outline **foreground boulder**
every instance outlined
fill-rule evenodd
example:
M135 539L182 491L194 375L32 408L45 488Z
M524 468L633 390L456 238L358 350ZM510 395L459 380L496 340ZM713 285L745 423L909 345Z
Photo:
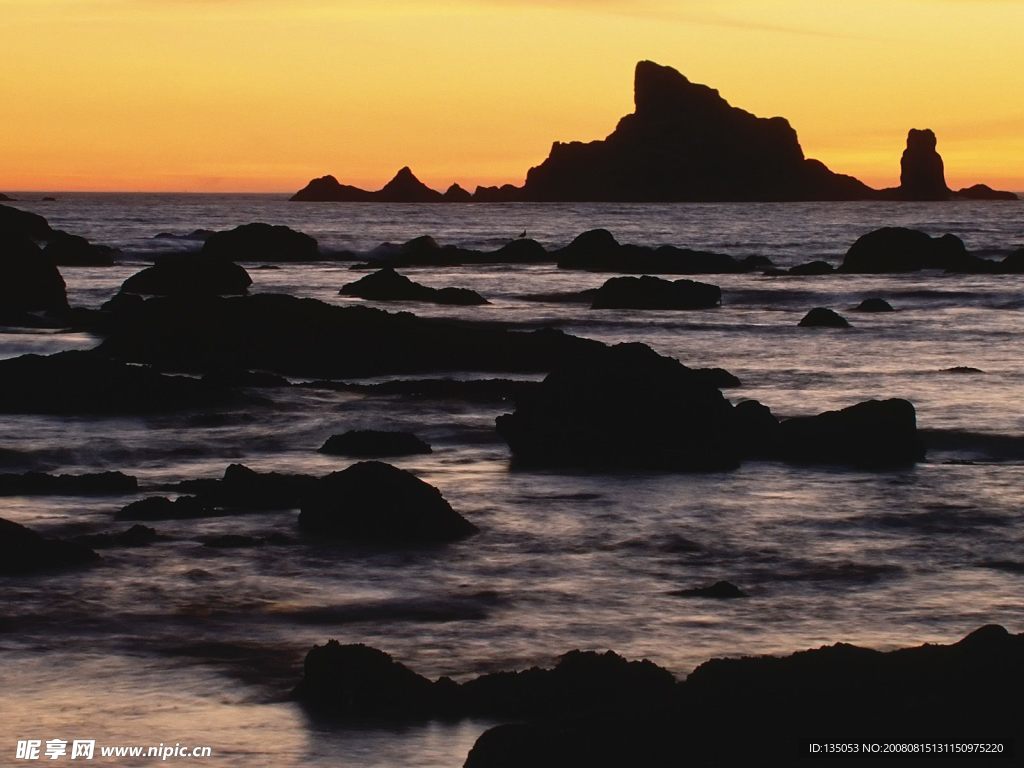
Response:
M162 296L188 296L205 295L216 296L245 294L252 283L251 278L244 268L225 259L193 253L167 255L158 258L154 266L146 268L127 279L121 286L122 293Z
M108 472L78 475L53 475L35 472L22 474L0 474L0 496L15 495L110 495L136 492L138 486L137 479L119 472Z
M319 450L319 453L358 457L378 457L399 456L432 453L431 446L412 433L391 431L365 430L354 430L330 437Z
M241 298L185 297L152 298L123 313L115 313L111 330L99 349L105 354L126 361L155 363L172 369L204 372L235 369L268 371L288 375L322 378L342 378L441 371L547 371L557 363L602 344L551 330L527 332L509 330L496 325L426 319L362 306L337 307L315 300L280 295L262 294Z
M6 205L0 205L0 240L9 237L20 237L35 240L45 240L50 237L53 231L47 221L43 216Z
M970 255L960 238L950 234L934 238L921 231L899 227L885 227L861 236L847 251L839 270L848 273L898 273L934 269L957 272L985 271L989 262Z
M133 366L104 358L93 352L69 351L48 356L28 355L0 361L0 412L17 413L69 414L78 413L142 413L165 412L176 409L229 403L236 398L225 391L186 377L163 375L147 367Z
M328 538L383 543L433 543L457 540L474 533L476 528L452 508L437 489L420 480L410 473L380 462L363 462L322 478L304 500L298 522L303 531Z
M497 418L498 432L508 444L517 463L528 466L624 467L678 470L717 470L737 467L739 452L734 442L734 420L731 405L705 376L640 344L622 344L599 349L555 368L538 387L526 391L516 399L516 412Z
M396 272L391 268L385 268L344 286L339 293L371 300L384 301L419 301L440 304L469 306L489 303L484 298L474 291L468 289L447 287L438 289L419 284Z
M1022 730L1015 707L1007 706L1024 682L1024 635L1012 635L1000 626L986 626L951 645L927 645L884 653L841 643L784 657L717 658L700 666L678 686L670 704L656 711L607 717L567 713L494 728L480 736L464 764L468 768L504 768L515 765L548 768L582 765L606 768L634 765L658 768L692 765L831 764L835 759L813 760L806 743L824 740L861 744L943 744L951 740L1002 744L1002 751L970 764L982 764L1016 749ZM852 763L878 763L877 754ZM920 754L913 762L933 763ZM1013 755L993 762L1013 762Z
M297 262L315 261L320 258L317 240L312 237L284 226L253 223L240 226L228 231L213 233L206 238L201 251L203 255L229 261Z
M0 234L0 317L6 314L36 311L62 312L68 309L65 283L55 264L46 256L33 241L24 236Z
M782 458L795 462L813 464L845 464L868 468L883 468L909 466L923 459L925 454L924 446L916 428L916 412L912 404L902 398L881 401L871 400L837 411L830 411L815 416L794 418L783 421L780 426L780 449Z
M595 292L591 307L595 309L647 309L686 310L714 308L721 304L721 291L718 286L689 280L669 281L647 275L640 277L619 277L609 279Z
M104 267L113 265L115 256L119 252L115 248L90 243L86 238L61 232L55 232L50 238L43 252L48 259L58 266L91 266Z
M75 542L46 538L26 527L8 520L0 518L0 575L16 575L81 566L96 562L99 558L97 554L86 546Z
M849 328L850 324L847 320L833 310L826 308L818 307L811 310L803 317L799 323L799 327L820 328Z

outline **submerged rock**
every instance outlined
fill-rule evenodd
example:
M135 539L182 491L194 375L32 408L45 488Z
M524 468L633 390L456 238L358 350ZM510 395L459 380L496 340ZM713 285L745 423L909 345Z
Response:
M714 308L721 304L721 291L718 286L689 280L668 281L646 275L641 277L618 277L607 280L595 293L591 305L593 309L649 309L686 310Z
M900 399L890 399L882 401L871 400L837 411L830 411L814 416L793 418L783 421L780 426L781 454L786 460L811 464L845 464L868 468L886 468L912 465L924 458L925 449L916 427L916 411L910 402Z
M319 450L320 453L358 457L384 457L431 453L432 449L428 444L410 432L367 430L355 430L331 436Z
M865 299L853 310L856 311L870 313L894 312L894 308L884 299L874 297Z
M418 284L388 267L346 285L338 293L378 301L418 301L451 305L479 305L488 303L484 298L474 291L468 289L447 287L438 289Z
M599 348L577 359L564 361L546 377L541 385L517 396L515 412L497 418L498 432L509 445L516 462L529 466L625 467L679 470L717 470L737 467L739 452L734 443L732 406L703 375L670 358L660 356L645 345L633 343Z
M186 296L207 295L216 296L245 294L252 283L251 278L244 268L225 259L193 253L159 256L154 266L146 268L125 280L121 287L121 292L157 296Z
M822 328L849 328L850 324L847 320L833 310L826 308L818 307L809 311L799 323L799 327Z
M132 503L123 508L115 515L115 519L134 521L177 520L211 517L218 513L195 497L183 496L172 501L165 497L149 497Z
M9 520L0 518L0 575L18 575L87 565L99 561L99 556L85 545L70 541L46 538L26 527Z
M796 276L819 276L833 273L835 269L830 263L821 260L814 261L798 265L793 267L788 270L788 274Z
M305 532L330 538L383 543L431 543L457 540L474 533L476 528L452 508L438 490L407 472L381 462L363 462L322 478L304 499L298 523Z
M123 531L115 533L101 533L85 535L75 537L75 541L84 545L95 548L109 548L122 547L126 548L146 546L163 538L156 530L145 525L137 524Z
M0 496L15 495L110 495L136 492L138 486L137 479L119 472L108 472L78 475L53 475L35 472L22 474L0 474Z
M747 598L748 594L735 585L727 581L719 581L713 585L706 587L688 589L671 592L673 596L693 598L728 599Z
M46 256L33 241L24 236L0 234L0 317L6 314L36 311L63 312L68 309L65 282L52 260Z
M206 238L201 252L204 256L217 258L226 261L299 262L317 261L320 257L317 241L312 237L284 226L261 223L250 223L227 231L213 233Z
M117 249L108 246L92 244L86 238L61 232L55 232L50 238L43 252L48 259L58 266L96 266L101 267L113 265L115 256L119 253Z

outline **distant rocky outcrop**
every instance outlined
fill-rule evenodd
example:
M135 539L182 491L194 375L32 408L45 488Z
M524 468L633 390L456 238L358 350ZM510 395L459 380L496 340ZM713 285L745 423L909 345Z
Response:
M411 301L463 306L469 306L487 304L487 300L474 291L463 288L446 287L438 289L422 285L395 271L391 267L387 267L342 287L340 294L378 301Z
M313 180L290 199L298 201L395 202L638 201L747 201L1012 199L1017 196L978 185L954 193L946 187L942 160L936 150L936 137L931 130L911 130L903 157L900 188L876 191L853 177L832 172L820 161L805 158L795 131L783 117L761 118L731 105L711 87L693 83L675 69L643 60L636 65L634 81L635 112L622 118L607 139L589 142L554 143L547 159L527 172L524 186L478 187L472 196L456 184L443 194L420 183L406 167L383 189L373 192L339 183L332 175Z
M428 454L432 452L431 446L412 433L397 431L365 430L352 430L341 434L332 435L319 450L320 453L356 457L387 457L420 454Z

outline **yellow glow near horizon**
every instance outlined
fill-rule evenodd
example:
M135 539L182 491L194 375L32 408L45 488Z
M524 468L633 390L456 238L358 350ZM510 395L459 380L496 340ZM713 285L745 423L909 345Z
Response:
M527 169L545 159L552 141L603 139L632 107L632 66L642 58L673 66L692 80L716 87L733 104L762 116L783 115L796 127L806 154L877 187L896 185L905 136L910 127L935 129L951 187L978 182L1024 191L1024 68L1013 64L1024 24L1024 0L721 0L713 5L689 0L104 0L0 0L6 51L0 73L0 103L4 103L0 190L113 190L292 191L324 173L376 190L404 164L434 188L522 182Z

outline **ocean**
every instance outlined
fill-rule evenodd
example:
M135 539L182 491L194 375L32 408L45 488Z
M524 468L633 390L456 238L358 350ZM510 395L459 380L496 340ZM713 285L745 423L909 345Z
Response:
M956 640L984 623L1024 632L1024 409L1024 275L717 275L698 278L722 287L722 307L690 312L600 310L524 297L599 286L609 275L558 270L553 264L402 269L418 283L473 288L492 302L479 308L389 303L383 307L424 315L553 327L606 342L640 341L693 367L725 367L743 382L724 393L732 402L755 397L782 417L817 413L876 397L910 399L931 451L915 468L878 472L749 461L734 472L697 474L514 470L493 421L513 404L431 400L296 388L261 391L271 402L219 411L136 417L1 415L0 472L121 470L146 486L220 475L235 461L255 469L326 474L351 462L316 452L328 435L356 428L408 429L432 444L434 453L392 461L434 485L481 533L440 549L395 552L311 546L297 541L295 510L152 524L167 539L143 548L106 550L98 567L46 576L5 578L0 611L0 750L26 738L94 738L106 744L198 744L212 746L214 758L191 765L458 767L487 722L432 723L395 728L366 724L341 728L315 720L287 698L307 649L330 638L378 647L422 674L467 679L484 672L545 666L570 649L612 649L629 658L648 658L682 676L709 657L794 652L839 641L883 649ZM62 268L72 306L97 307L156 255L188 244L153 236L260 221L289 226L318 238L322 249L365 251L428 233L443 244L493 249L524 232L546 246L561 246L588 228L607 227L622 243L667 244L769 258L783 267L823 258L837 264L856 237L884 225L959 235L973 252L997 258L1024 245L1024 202L733 204L298 204L274 195L63 194L54 202L14 203L45 215L53 226L123 250L122 264L109 268ZM58 536L124 529L112 516L130 497L0 497L0 516ZM287 293L341 305L364 301L337 295L341 286L362 276L345 261L249 268L255 292ZM0 329L0 357L91 348L98 340L83 333ZM745 601L685 600L669 593L726 579L752 595ZM283 543L223 550L204 546L202 538L227 533L286 536ZM828 306L852 320L850 331L798 329L805 311ZM872 295L889 300L897 313L846 313Z

